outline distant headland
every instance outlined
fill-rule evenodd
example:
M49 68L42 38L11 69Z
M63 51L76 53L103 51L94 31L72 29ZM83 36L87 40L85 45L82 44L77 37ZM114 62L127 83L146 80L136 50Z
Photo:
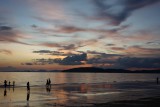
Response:
M122 69L107 69L92 67L79 67L81 68L76 68L60 71L63 72L72 72L77 73L75 72L80 73L78 72L87 73L160 73L160 70L136 70L134 71Z
M119 69L106 69L102 68L90 67L78 67L80 68L75 68L64 70L46 70L42 69L38 70L15 70L11 71L7 70L8 71L2 70L0 70L0 72L60 72L71 73L69 72L74 73L160 73L160 69L156 70L133 70L135 71L131 70Z

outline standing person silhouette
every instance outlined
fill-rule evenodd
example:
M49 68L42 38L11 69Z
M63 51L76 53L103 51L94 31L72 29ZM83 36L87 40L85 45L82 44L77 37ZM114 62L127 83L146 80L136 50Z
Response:
M13 86L15 86L15 81L13 81Z
M30 95L30 84L31 83L27 82L27 101L29 101Z
M10 86L10 80L9 82L9 88Z
M157 76L157 84L159 84L159 78Z
M47 78L46 86L48 86L49 83L48 80Z
M30 91L30 84L31 83L27 82L27 91Z
M48 82L49 80L49 86L51 86L51 81L49 77Z
M15 82L15 81L13 81L13 90L14 92Z
M9 82L9 91L10 89L10 80Z
M5 79L4 84L5 89L7 86L7 81Z

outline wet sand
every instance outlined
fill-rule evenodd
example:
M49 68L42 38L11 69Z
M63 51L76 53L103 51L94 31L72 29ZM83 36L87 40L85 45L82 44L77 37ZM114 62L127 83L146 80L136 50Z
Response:
M112 83L92 83L88 84L84 83L76 84L56 84L52 85L50 89L49 89L44 86L31 86L31 89L29 95L27 92L27 87L15 86L14 90L12 87L7 87L6 90L2 87L0 87L0 107L54 107L52 106L61 107L87 107L85 106L94 107L143 107L158 106L160 103L160 85L158 85L153 82L144 82L120 83L114 82ZM27 97L29 97L29 101L27 101Z
M158 96L156 97L142 98L141 99L133 100L129 100L117 101L105 103L97 104L92 105L95 107L159 107L160 105L160 96Z

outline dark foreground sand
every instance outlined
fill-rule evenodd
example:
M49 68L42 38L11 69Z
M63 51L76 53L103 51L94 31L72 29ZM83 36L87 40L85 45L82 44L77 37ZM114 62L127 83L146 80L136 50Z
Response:
M53 106L60 107L160 107L160 96L156 96L158 97L147 98L143 98L135 100L130 100L116 101L104 103L97 103L83 104L83 101L82 104L77 104L79 105L73 104L74 105L70 104L67 104L69 105L55 103L53 104L49 104L49 105L55 107ZM44 105L47 106L48 106L48 105Z
M160 95L159 97L147 98L143 98L135 100L129 100L117 101L105 103L98 104L94 104L93 107L160 107Z

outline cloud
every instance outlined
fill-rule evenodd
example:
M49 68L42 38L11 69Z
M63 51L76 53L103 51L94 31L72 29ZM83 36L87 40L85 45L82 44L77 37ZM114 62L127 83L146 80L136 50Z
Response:
M72 26L62 26L57 29L57 32L65 33L69 33L82 32L88 32L103 33L117 33L117 32L125 29L129 27L129 25L123 25L125 26L121 26L117 28L107 29L102 29L88 28L83 28Z
M0 49L0 53L2 53L8 55L12 55L12 51L4 49Z
M58 32L67 33L71 33L83 31L88 31L86 29L82 28L80 28L72 26L62 26L56 31Z
M25 64L21 64L24 65L33 65L33 63L23 63Z
M90 17L90 19L100 20L107 21L109 20L110 22L110 24L115 25L119 25L123 22L131 15L133 11L146 6L151 5L157 2L159 2L159 0L121 0L123 1L116 0L113 2L105 0L94 0L90 1L96 6L97 13L94 17Z
M88 50L87 53L90 54L96 54L96 55L98 54L103 55L107 53L105 53L94 51L92 51Z
M38 51L33 51L33 53L43 53L41 54L46 53L52 53L54 51L46 50L40 50Z
M137 69L141 68L142 69L155 69L160 67L160 57L140 57L128 57L127 55L115 54L107 54L102 52L92 51L89 50L85 53L80 51L79 53L83 53L81 54L71 54L61 59L62 58L48 59L43 59L45 58L39 59L34 59L33 62L29 63L31 62L24 63L23 65L46 65L51 64L68 65L82 65L89 64L93 66L100 67L108 68L125 69L133 69L131 68ZM44 50L40 50L42 51L33 51L36 53L45 53L54 54L54 51ZM62 54L64 53L59 53ZM55 52L56 54L56 51Z
M30 26L33 28L37 28L38 26L34 24Z
M30 6L35 15L32 17L40 21L47 22L47 23L60 22L65 22L70 19L67 17L69 17L66 13L66 9L63 8L66 7L62 5L64 4L60 2L56 0L57 1L53 0L44 0L46 1L42 0L28 0Z
M75 46L75 44L68 44L70 45L62 46L61 47L62 49L67 50L74 50L78 47Z
M28 62L26 63L22 63L22 65L41 65L52 64L67 65L81 65L85 64L85 61L87 61L87 54L83 53L84 54L77 54L66 56L66 57L62 59L58 58L54 59L43 59L45 58L39 59L34 59L33 62L29 63Z
M106 46L115 46L115 44L109 43L110 44L106 44Z
M40 44L40 45L48 47L54 47L59 49L60 50L75 50L81 47L83 47L83 46L77 43L78 44L66 44L66 46L63 42L63 44L59 43L44 43Z
M17 68L10 66L6 66L8 67L0 67L0 71L16 71L17 69Z
M115 54L108 54L100 52L94 51L87 51L88 55L89 54L95 55L92 57L87 59L87 64L92 64L94 66L99 67L119 69L129 69L133 68L138 69L140 68L145 69L149 69L147 68L153 69L160 68L160 58L159 56L149 57L142 56L136 57L128 57L127 55Z
M63 33L68 34L80 32L88 32L99 33L110 34L114 34L120 31L122 31L129 28L131 26L129 25L123 25L116 28L107 29L101 28L102 29L94 28L86 28L85 26L83 27L72 26L66 25L61 26L63 25L60 26L52 27L53 28L49 27L51 28L36 27L36 28L35 30L40 33L43 34L51 34L49 35L53 34L58 33L62 34L60 33L65 34ZM34 26L33 28L35 28ZM66 35L65 37L67 37Z
M65 57L61 62L60 60L60 64L65 65L78 65L85 64L81 62L84 61L88 60L87 59L87 54L83 53L85 54L75 55Z
M130 57L125 57L118 59L117 63L115 63L125 68L160 68L160 58L159 57L155 58L144 58Z
M12 30L12 27L6 26L0 26L0 31Z
M61 47L61 45L57 43L49 43L45 42L47 43L38 44L40 45L48 47L58 47L56 48Z
M23 35L20 31L16 30L13 29L13 27L7 26L0 26L0 41L2 42L17 43L21 44L30 45L30 44L23 42L22 42L18 39L23 39L27 37Z
M152 41L145 43L148 45L160 45L160 41L158 40L154 40L156 41Z
M160 48L146 48L139 46L135 46L137 45L133 46L130 46L125 48L123 47L112 47L110 48L114 51L122 52L123 54L135 56L149 56L147 57L152 56L154 57L155 56L159 56L160 52Z
M118 51L122 51L126 49L122 47L113 47L110 49Z
M107 64L105 63L110 64L116 63L115 62L118 58L123 57L123 55L117 54L107 54L102 52L92 51L87 51L88 54L95 55L93 57L88 59L87 62L89 64Z
M49 55L63 56L75 55L73 53L69 52L65 53L67 52L58 51L54 51L46 50L39 50L37 51L33 51L33 53L38 53L42 55L45 55L43 54L47 55L46 54Z
M104 54L102 55L90 58L87 61L87 63L97 67L111 68L118 69L130 69L132 68L137 69L141 68L142 69L155 69L160 68L160 57L149 57L151 58L147 57L129 57L120 55L116 54L118 55L112 55Z

